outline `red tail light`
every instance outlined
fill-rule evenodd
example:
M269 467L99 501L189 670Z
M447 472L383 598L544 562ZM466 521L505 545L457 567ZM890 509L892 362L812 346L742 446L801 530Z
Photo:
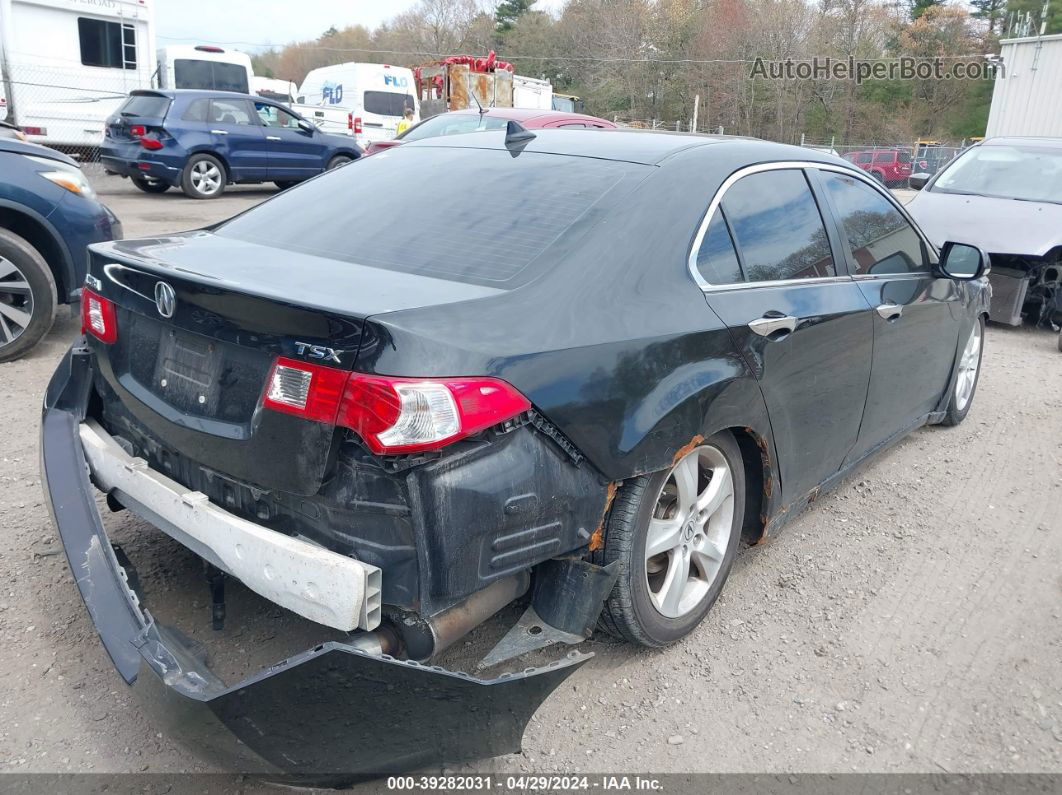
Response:
M362 126L362 119L359 117L353 117L352 122L352 129L354 134L362 134L363 131Z
M134 125L130 127L129 131L132 136L139 138L145 136L147 131L145 127L141 125Z
M512 418L530 409L531 403L507 382L489 378L416 379L351 373L280 357L274 364L266 389L264 404L267 408L316 421L348 428L356 432L374 454L390 455L436 450Z
M112 344L116 342L118 333L116 319L115 304L86 288L83 287L81 301L81 332L93 335L106 344Z
M159 150L163 148L163 143L157 139L148 137L142 137L140 140L140 144L144 149L154 151Z

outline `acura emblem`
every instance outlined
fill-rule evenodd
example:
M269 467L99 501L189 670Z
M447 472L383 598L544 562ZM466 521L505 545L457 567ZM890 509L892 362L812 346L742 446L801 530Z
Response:
M176 297L173 288L167 283L161 281L156 283L155 292L155 301L159 314L164 318L171 318L174 314L176 303Z

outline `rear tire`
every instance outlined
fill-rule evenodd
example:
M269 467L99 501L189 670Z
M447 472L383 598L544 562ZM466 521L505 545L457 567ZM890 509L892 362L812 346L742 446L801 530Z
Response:
M722 432L708 439L677 462L672 468L626 481L616 495L606 523L604 547L595 554L595 562L604 565L620 560L620 576L605 604L599 625L611 635L645 647L666 647L687 635L703 620L718 597L736 557L744 517L745 495L744 468L739 448L730 432ZM655 554L646 546L651 543L658 550Z
M354 159L347 155L335 155L329 162L326 170L332 170L347 164Z
M167 183L161 180L142 177L131 177L131 182L140 190L146 193L153 194L160 194L166 192L171 186Z
M969 412L973 402L979 377L984 347L983 343L985 324L984 318L979 316L976 319L956 364L956 373L948 408L941 424L948 426L955 426L962 422Z
M44 257L26 240L5 229L0 229L0 362L12 361L24 355L50 330L54 320L57 303L57 292L54 278Z
M202 153L193 155L188 161L182 173L181 186L184 193L188 196L195 199L213 199L221 196L225 190L227 179L227 175L224 165L212 155Z

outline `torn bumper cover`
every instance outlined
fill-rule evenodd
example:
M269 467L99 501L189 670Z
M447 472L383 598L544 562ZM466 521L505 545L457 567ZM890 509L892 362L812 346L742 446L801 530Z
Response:
M541 702L591 655L575 654L548 666L486 680L383 656L373 656L341 643L329 642L277 663L230 687L209 671L197 649L176 630L158 624L139 604L108 540L94 498L80 432L91 390L90 352L76 345L62 360L46 393L41 432L41 465L48 502L78 588L114 666L167 731L219 765L242 772L294 775L320 781L351 779L412 770L425 765L474 759L519 751L524 728Z

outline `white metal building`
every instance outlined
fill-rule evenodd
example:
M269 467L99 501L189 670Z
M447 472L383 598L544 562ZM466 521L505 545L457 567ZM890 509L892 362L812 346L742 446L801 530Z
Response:
M1006 135L1062 137L1062 34L1004 40L1000 43L1004 69L996 77L985 137Z

